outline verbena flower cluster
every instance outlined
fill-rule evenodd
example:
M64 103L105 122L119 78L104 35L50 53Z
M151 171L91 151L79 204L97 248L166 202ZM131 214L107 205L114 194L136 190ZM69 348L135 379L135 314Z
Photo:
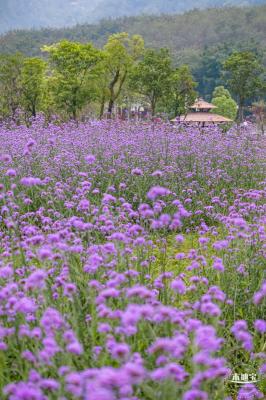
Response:
M232 129L225 134L215 127L201 132L194 128L176 129L167 125L137 124L93 121L77 126L73 124L45 126L40 118L34 121L31 127L17 126L0 129L0 253L0 398L14 400L80 399L89 400L219 400L224 399L252 400L265 398L266 349L265 344L266 283L265 270L266 241L265 137L253 135L251 129ZM258 382L238 386L230 382L233 373L255 375Z

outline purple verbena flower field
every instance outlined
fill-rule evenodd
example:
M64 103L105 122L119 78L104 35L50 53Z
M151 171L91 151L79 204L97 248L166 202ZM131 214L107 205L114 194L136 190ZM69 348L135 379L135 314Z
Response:
M176 129L169 125L105 121L91 121L77 126L73 123L45 126L39 116L30 127L18 126L0 129L0 391L0 399L21 400L64 400L68 399L101 400L252 400L265 398L266 348L265 340L266 324L266 243L265 239L266 213L266 137L253 134L252 127L233 128L225 134L215 127L200 132L195 128ZM245 374L251 378L249 383L240 385L231 382L233 374Z

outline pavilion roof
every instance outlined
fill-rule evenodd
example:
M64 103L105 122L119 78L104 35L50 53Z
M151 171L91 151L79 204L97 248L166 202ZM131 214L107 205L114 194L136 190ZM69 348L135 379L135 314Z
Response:
M186 115L184 115L180 116L180 122L202 123L221 123L232 122L232 120L228 118L216 114L204 112L199 112L195 113L193 112ZM175 119L171 122L176 122L177 120Z
M189 108L192 109L199 109L206 110L218 108L216 106L210 103L209 103L204 100L200 98L196 100L194 104Z

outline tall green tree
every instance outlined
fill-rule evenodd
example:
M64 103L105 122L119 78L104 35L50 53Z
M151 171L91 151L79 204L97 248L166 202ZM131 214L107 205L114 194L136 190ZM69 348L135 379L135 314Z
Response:
M231 95L228 89L227 89L223 86L222 85L215 87L215 88L212 94L212 98L222 97L231 98Z
M141 36L137 35L130 37L128 33L124 32L122 33L114 34L110 36L103 50L104 59L101 66L102 72L99 74L100 76L102 90L101 109L103 111L105 102L108 101L108 112L111 116L115 103L120 95L128 77L129 73L144 51L144 42Z
M234 52L224 63L224 69L226 73L226 78L228 86L237 99L238 107L238 121L243 121L244 115L244 106L246 101L261 93L265 85L263 78L263 67L255 54L248 51L241 52Z
M171 115L175 116L179 116L186 113L189 108L194 102L197 96L197 92L195 90L197 84L194 80L190 70L189 66L183 65L176 69L175 69L171 75L170 84L170 89L166 96L165 101L168 105L168 109Z
M131 74L130 85L132 89L146 97L150 104L152 115L155 115L157 104L169 91L171 87L172 68L171 66L172 62L168 49L163 48L157 51L152 49L147 49L144 54L143 60L137 64Z
M21 100L21 104L27 115L35 117L37 112L40 108L40 106L44 82L46 68L47 66L45 61L39 58L29 58L24 60L23 65L21 72L21 85L22 89Z
M55 98L59 109L75 120L77 119L78 113L82 108L94 98L95 95L89 82L95 78L93 70L97 64L102 58L101 51L97 49L90 43L85 44L64 40L51 46L44 46L43 51L49 52L49 59L52 69L52 74L53 82L52 86Z
M22 54L18 53L12 55L0 55L0 101L1 113L3 117L9 116L14 117L16 113L20 106L22 88L21 83L21 70L22 72L24 58Z
M213 110L213 113L216 113L225 117L235 120L237 115L238 106L234 99L231 97L230 93L227 89L222 86L217 86L213 92L212 102L217 108Z

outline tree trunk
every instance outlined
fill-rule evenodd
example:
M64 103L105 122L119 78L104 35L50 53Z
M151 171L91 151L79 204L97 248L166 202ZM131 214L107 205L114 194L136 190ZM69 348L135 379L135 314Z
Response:
M77 117L77 114L76 109L75 107L72 111L72 116L74 121L76 121Z
M112 115L114 104L114 99L111 97L109 101L108 108L108 112L110 119L112 116Z
M103 96L101 100L101 104L100 108L99 119L102 119L104 113L105 101L105 96Z
M71 108L72 117L74 121L77 121L78 101L78 89L79 88L75 87L73 89L73 94L72 94L70 106Z
M113 109L115 101L115 86L119 79L120 75L120 70L118 69L115 74L114 78L113 79L110 83L109 87L110 93L110 97L108 107L108 117L111 118L112 116Z
M175 113L174 118L181 116L179 114L179 105L176 100L174 110L174 115Z
M151 109L152 117L156 116L155 115L156 105L156 103L154 99L151 103Z
M242 123L244 119L244 103L243 99L240 99L239 101L239 105L238 109L237 118L238 123Z
M32 115L35 119L36 115L36 107L35 103L33 104L32 105Z

